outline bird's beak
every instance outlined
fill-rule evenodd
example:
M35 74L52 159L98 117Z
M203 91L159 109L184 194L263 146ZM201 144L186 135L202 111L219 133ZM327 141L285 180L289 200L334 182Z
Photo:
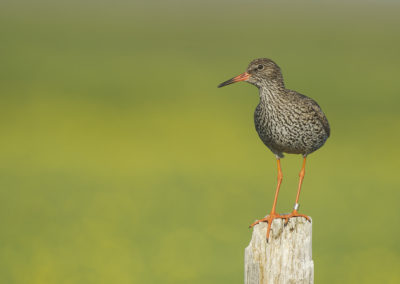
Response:
M249 73L245 72L241 74L220 84L219 83L218 88L234 83L242 81L247 81L249 79L250 75Z

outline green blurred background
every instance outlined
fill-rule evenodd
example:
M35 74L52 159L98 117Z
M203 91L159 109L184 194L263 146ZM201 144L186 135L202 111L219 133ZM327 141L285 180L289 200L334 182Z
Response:
M269 56L281 66L287 86L317 100L328 117L332 128L332 136L323 148L310 156L300 202L302 212L313 217L313 254L316 283L400 283L399 203L400 199L399 128L400 4L395 1L259 1L152 1L145 3L126 1L2 1L0 5L0 123L1 127L0 154L0 283L243 283L243 254L252 234L247 226L270 211L276 183L276 163L274 157L258 138L253 126L253 112L259 100L256 87L243 83L221 89L215 88L219 83L244 71L251 59ZM294 204L301 156L287 155L282 162L284 179L278 203L278 212L289 212Z

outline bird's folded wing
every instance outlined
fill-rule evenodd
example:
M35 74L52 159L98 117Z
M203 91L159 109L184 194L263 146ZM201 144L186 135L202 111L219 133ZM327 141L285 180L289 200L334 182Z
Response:
M329 138L330 134L330 128L329 123L325 115L319 105L314 100L310 100L311 106L317 116L323 127Z

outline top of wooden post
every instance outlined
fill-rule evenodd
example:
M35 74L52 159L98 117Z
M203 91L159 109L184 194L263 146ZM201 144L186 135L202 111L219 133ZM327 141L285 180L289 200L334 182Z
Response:
M275 219L272 225L268 244L266 238L267 223L260 223L254 227L251 241L249 245L245 250L245 284L262 284L266 283L270 284L301 283L313 283L314 266L312 258L312 223L301 217L296 217L290 219L285 227L283 219Z

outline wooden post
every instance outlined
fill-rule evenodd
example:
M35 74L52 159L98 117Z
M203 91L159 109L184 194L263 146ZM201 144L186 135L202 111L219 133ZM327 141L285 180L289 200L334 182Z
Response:
M303 283L312 284L314 276L314 264L312 258L312 223L301 217L290 218L288 225L284 226L284 220L276 218L273 222L268 244L266 238L267 223L260 223L254 227L251 241L249 245L245 250L245 284L270 284Z

